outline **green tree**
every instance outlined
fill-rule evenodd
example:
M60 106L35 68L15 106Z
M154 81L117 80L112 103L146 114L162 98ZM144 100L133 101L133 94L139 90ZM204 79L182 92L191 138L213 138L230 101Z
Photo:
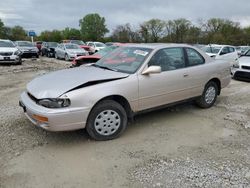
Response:
M81 38L81 34L80 30L74 28L70 28L68 27L63 30L62 31L62 35L64 39L71 39L80 40Z
M124 25L118 25L114 30L112 33L111 38L114 40L112 41L127 42L138 42L139 40L139 36L137 32L133 30L130 24L128 23Z
M62 34L62 32L58 30L54 30L52 31L45 31L41 32L40 36L39 37L40 40L44 41L55 42L59 42L63 39Z
M109 31L106 26L105 23L105 18L100 16L101 15L94 13L96 14L89 14L84 17L81 20L80 18L79 24L81 29L81 33L83 37L84 40L89 40L98 41L103 39L106 33L110 32Z
M5 38L5 29L4 24L0 18L0 39L3 38Z
M23 27L19 26L13 26L15 27L11 28L11 32L10 39L15 41L16 40L26 40L28 39L27 34L27 33L24 29Z
M153 42L158 42L163 36L164 32L165 22L159 19L152 19L148 21L147 21L140 25L140 32L143 39L143 40L148 42L149 40Z

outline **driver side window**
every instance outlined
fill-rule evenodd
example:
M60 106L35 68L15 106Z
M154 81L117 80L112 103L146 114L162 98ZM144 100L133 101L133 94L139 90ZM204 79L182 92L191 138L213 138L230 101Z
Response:
M148 66L160 66L163 72L177 69L184 68L185 66L185 62L184 57L183 48L165 48L167 49L162 49L156 52L149 62Z
M228 47L224 47L221 52L220 55L224 55L229 53L229 51Z

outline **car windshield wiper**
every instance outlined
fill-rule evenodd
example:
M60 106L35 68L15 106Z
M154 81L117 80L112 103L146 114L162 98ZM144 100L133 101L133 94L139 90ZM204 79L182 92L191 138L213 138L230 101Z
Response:
M118 72L116 71L118 70L114 69L104 66L96 64L92 64L92 66L98 67L104 69L113 71Z

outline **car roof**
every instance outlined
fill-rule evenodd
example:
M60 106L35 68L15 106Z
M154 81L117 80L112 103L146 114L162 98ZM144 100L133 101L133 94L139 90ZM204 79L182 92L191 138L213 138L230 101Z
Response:
M210 44L206 46L217 47L231 47L236 48L234 46L230 45L224 45L214 44Z

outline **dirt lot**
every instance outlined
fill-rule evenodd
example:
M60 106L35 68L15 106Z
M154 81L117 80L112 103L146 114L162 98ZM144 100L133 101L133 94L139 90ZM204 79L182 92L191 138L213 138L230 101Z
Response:
M34 126L26 119L18 105L18 99L21 92L25 90L25 86L32 78L50 71L69 67L69 63L52 59L43 58L35 61L27 60L20 66L0 66L0 187L7 188L11 187L26 188L32 187L41 188L56 188L67 187L76 188L89 187L93 188L106 187L212 187L250 187L250 84L246 82L232 81L229 87L223 90L215 106L206 110L199 109L191 103L180 105L170 108L138 116L133 124L130 124L124 134L118 139L105 142L97 142L90 139L84 130L60 133L53 133L44 131Z

